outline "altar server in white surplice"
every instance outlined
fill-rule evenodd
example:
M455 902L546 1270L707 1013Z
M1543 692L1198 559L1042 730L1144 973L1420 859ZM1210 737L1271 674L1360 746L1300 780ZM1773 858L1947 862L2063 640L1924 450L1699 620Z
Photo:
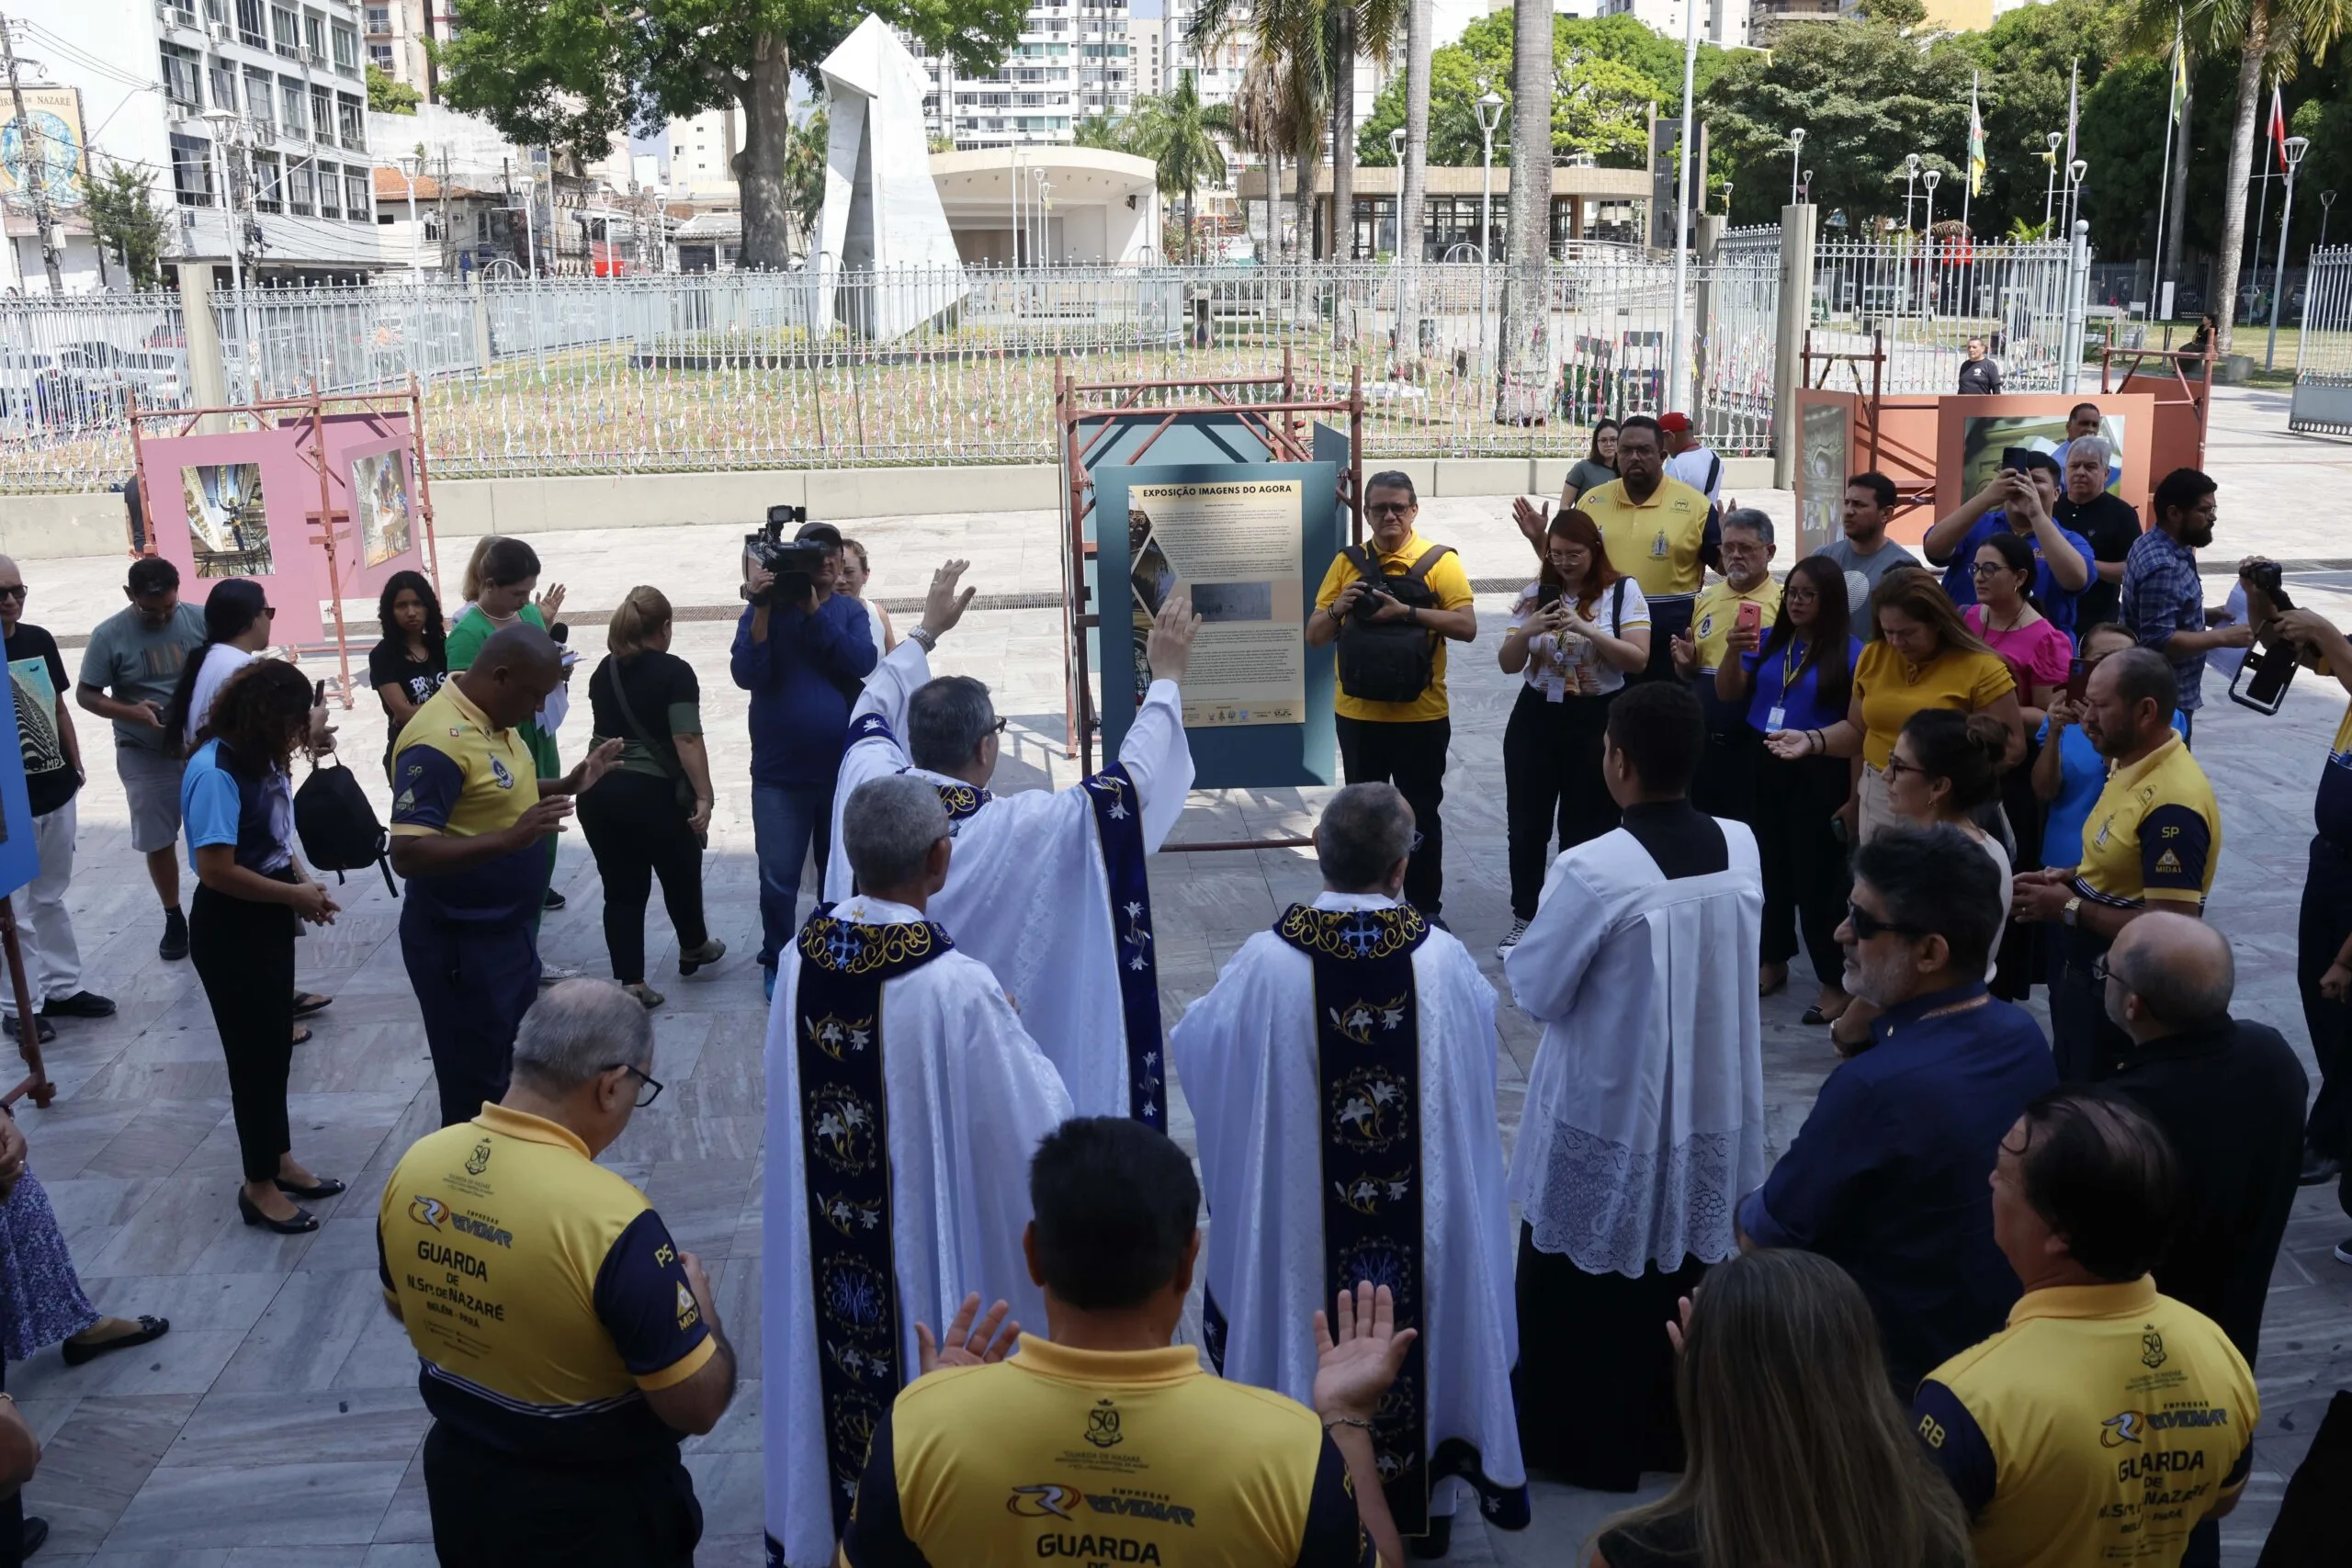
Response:
M781 960L768 1030L763 1326L766 1530L792 1568L831 1564L874 1427L917 1369L916 1325L946 1325L967 1292L1011 1302L1017 1322L1043 1326L1043 1300L1027 1269L1021 1239L1030 1216L1027 1168L1040 1139L1071 1114L1069 1095L985 965L957 949L949 932L926 917L926 903L946 878L954 849L937 792L919 780L885 778L860 786L842 811L841 830L866 893L816 911Z
M1249 940L1170 1035L1170 1057L1193 1117L1209 1217L1204 1337L1223 1376L1301 1399L1312 1396L1317 1348L1305 1326L1316 1306L1365 1279L1394 1290L1398 1325L1420 1331L1372 1434L1398 1531L1441 1554L1464 1487L1501 1529L1524 1529L1530 1515L1509 1376L1517 1356L1510 1228L1497 1108L1497 994L1461 943L1400 899L1415 834L1411 807L1391 784L1343 787L1323 810L1314 840L1327 891Z
M1182 595L1164 605L1148 638L1151 682L1114 762L1071 789L989 793L1001 728L985 684L967 676L932 677L927 655L960 617L972 592L956 590L966 563L956 559L934 573L922 623L875 669L854 712L835 798L844 803L865 780L906 773L934 784L953 823L956 852L948 881L929 907L965 952L987 964L1012 996L1030 1032L1060 1072L1080 1114L1127 1116L1166 1131L1165 1071L1146 860L1175 827L1194 775L1177 693L1198 623ZM854 870L836 829L824 887L836 902L851 894Z
M1636 685L1615 699L1607 723L1602 774L1623 814L1621 828L1563 852L1551 867L1533 921L1504 965L1515 998L1544 1029L1527 1089L1510 1187L1523 1218L1517 1276L1521 1358L1516 1380L1523 1451L1531 1468L1592 1490L1633 1491L1642 1472L1682 1469L1672 1353L1663 1328L1709 1267L1736 1252L1735 1208L1766 1173L1758 978L1762 893L1756 840L1746 825L1698 813L1686 795L1704 747L1704 719L1696 697L1679 682Z

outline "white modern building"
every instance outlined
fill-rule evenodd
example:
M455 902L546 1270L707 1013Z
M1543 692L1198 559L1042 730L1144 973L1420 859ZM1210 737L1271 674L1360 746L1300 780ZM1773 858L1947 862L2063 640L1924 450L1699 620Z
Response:
M911 39L905 40L926 77L924 110L928 131L960 149L1037 142L1068 143L1077 121L1096 114L1117 116L1127 112L1136 93L1126 0L1033 0L1012 53L990 73L961 75L948 57L932 53Z
M1635 18L1666 39L1679 40L1685 36L1685 5L1695 4L1699 6L1695 21L1700 39L1725 48L1747 46L1749 32L1749 0L1600 0L1594 15L1602 17L1625 15Z
M21 70L78 89L94 165L113 160L154 173L153 200L176 209L164 242L166 266L203 257L230 277L232 254L248 280L299 281L355 280L380 268L364 79L360 6L347 0L75 0L41 6L13 32Z
M1133 73L1133 86L1136 96L1158 96L1167 89L1163 72L1164 22L1160 17L1133 17L1128 24L1129 62Z
M961 259L969 265L1005 265L1017 256L1021 264L1136 265L1151 257L1159 243L1161 206L1153 163L1130 154L1089 148L1009 146L931 154L931 174Z

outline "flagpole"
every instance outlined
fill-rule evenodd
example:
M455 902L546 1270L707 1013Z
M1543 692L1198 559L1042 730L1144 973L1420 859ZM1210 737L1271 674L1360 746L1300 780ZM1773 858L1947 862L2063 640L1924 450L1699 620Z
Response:
M2271 176L2270 164L2277 152L2271 151L2265 153L2257 220L2255 231L2253 262L2248 276L2254 283L2258 298L2261 274L2260 254L2267 220L2267 188ZM2279 142L2275 128L2280 117L2278 87L2273 83L2274 98L2270 119L2266 123L2265 141L2274 150Z
M1962 220L1964 240L1973 237L1968 224L1971 197L1976 179L1974 158L1976 151L1975 141L1978 118L1978 72L1972 71L1971 117L1964 149L1963 199Z
M2182 12L2177 11L2175 63L2172 77L2168 84L2168 109L2164 155L2160 166L2160 198L2150 300L2150 321L2157 319L2164 306L2163 287L2165 220L2171 182L2173 138L2179 113L2179 104L2177 92L2184 39Z
M2076 158L2076 145L2079 108L2079 62L2076 58L2070 64L2070 84L2068 118L2066 132L2066 172L2068 175L2068 199L2062 209L2064 214L2063 236L2071 247L2073 241L2074 209L2075 195L2072 166Z

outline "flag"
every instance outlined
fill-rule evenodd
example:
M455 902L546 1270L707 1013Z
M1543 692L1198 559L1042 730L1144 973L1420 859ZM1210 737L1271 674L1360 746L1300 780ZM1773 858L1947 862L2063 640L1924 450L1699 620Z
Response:
M1978 105L1976 87L1973 79L1971 114L1967 147L1967 188L1970 195L1980 194L1986 165L1984 131Z
M2289 166L2286 153L2287 124L2278 86L2274 83L2272 102L2267 134L2273 145L2279 169L2283 172Z
M2169 110L2171 123L2177 125L2180 121L2187 104L2189 90L2186 62L2185 39L2181 22L2177 16L2176 45L2172 76Z

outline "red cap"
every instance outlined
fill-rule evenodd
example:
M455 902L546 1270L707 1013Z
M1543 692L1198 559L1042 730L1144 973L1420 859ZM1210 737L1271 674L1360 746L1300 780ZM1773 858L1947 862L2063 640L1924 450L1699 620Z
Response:
M1662 431L1677 434L1688 433L1690 428L1690 422L1686 414L1676 412L1667 413L1659 417L1657 423Z

